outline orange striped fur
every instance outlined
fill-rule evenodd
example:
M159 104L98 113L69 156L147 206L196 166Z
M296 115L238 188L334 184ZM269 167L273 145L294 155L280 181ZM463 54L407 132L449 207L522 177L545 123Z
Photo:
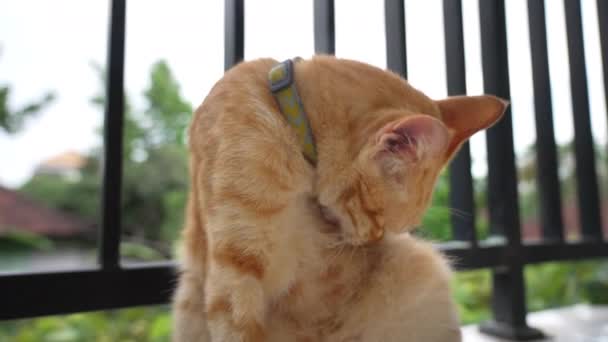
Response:
M433 101L396 75L362 63L325 56L318 56L295 63L295 81L317 142L318 162L315 168L303 157L294 132L280 113L267 85L267 73L277 61L265 59L242 63L227 72L211 91L194 115L189 134L191 188L181 251L181 273L174 301L174 341L224 342L333 341L460 341L459 324L449 290L450 269L443 257L427 243L408 234L418 224L429 203L438 174L462 143L474 133L491 125L502 116L506 103L492 96L459 97Z

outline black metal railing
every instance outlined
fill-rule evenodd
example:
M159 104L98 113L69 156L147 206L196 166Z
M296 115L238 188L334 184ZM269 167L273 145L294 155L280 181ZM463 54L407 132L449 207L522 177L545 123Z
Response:
M562 218L556 147L553 127L544 0L529 0L528 5L537 139L536 143L542 243L523 244L521 234L511 112L507 111L504 119L487 131L488 181L488 204L491 234L504 236L504 243L487 244L476 239L474 216L456 215L452 217L453 239L458 242L439 246L445 253L454 258L458 269L492 268L493 277L492 321L482 324L482 332L523 340L541 336L541 332L527 326L523 269L525 265L549 261L584 259L608 256L608 245L602 235L598 187L588 97L581 17L580 0L562 0L565 7L575 133L575 148L578 197L583 240L575 243L565 243ZM111 10L107 78L107 100L105 116L102 228L98 268L65 272L0 275L0 319L12 319L74 312L166 303L170 298L175 280L173 263L165 263L129 267L120 264L121 207L123 108L123 85L126 0L111 0ZM484 91L508 99L510 92L504 0L479 0L479 7ZM462 5L460 0L443 0L448 95L466 94ZM387 64L390 69L406 77L407 71L404 0L385 0ZM465 144L450 166L450 205L457 211L475 213L469 145ZM244 58L244 0L225 0L225 69L229 68ZM334 0L314 0L314 35L316 52L333 54L335 50ZM608 98L608 1L597 0L604 78Z

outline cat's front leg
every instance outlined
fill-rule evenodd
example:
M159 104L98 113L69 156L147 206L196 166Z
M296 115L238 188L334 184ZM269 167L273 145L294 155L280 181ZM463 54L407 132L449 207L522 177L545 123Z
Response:
M173 319L174 321L172 342L209 342L210 338L206 322L203 285L203 281L198 277L185 270L180 276L180 282L175 294L173 311L174 315Z
M211 255L206 290L206 309L208 326L212 342L260 342L266 339L265 321L266 309L266 299L262 283L265 267L265 263L262 251L234 243L227 243L213 247Z

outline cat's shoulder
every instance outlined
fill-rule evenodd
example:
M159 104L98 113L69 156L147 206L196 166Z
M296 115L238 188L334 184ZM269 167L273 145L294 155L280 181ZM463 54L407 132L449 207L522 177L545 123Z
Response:
M199 107L195 112L195 115L199 115L220 104L236 104L245 97L258 95L262 89L267 93L266 89L268 86L268 73L271 68L278 63L276 60L268 58L262 58L243 62L234 66L225 72L223 76L217 80Z
M194 112L190 127L190 134L195 140L208 135L212 127L236 127L251 126L261 121L256 116L261 112L268 113L273 106L274 100L268 86L268 72L278 61L268 58L262 58L249 61L242 62L229 69L213 86L203 101Z

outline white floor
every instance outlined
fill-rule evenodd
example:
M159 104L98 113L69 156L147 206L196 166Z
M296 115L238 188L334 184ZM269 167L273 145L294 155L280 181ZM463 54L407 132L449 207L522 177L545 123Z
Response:
M581 304L573 306L557 309L542 311L529 314L527 320L529 325L543 331L549 338L541 341L562 342L608 342L608 306L592 306ZM464 342L496 342L509 341L504 339L492 338L479 333L477 326L464 326L463 330Z

